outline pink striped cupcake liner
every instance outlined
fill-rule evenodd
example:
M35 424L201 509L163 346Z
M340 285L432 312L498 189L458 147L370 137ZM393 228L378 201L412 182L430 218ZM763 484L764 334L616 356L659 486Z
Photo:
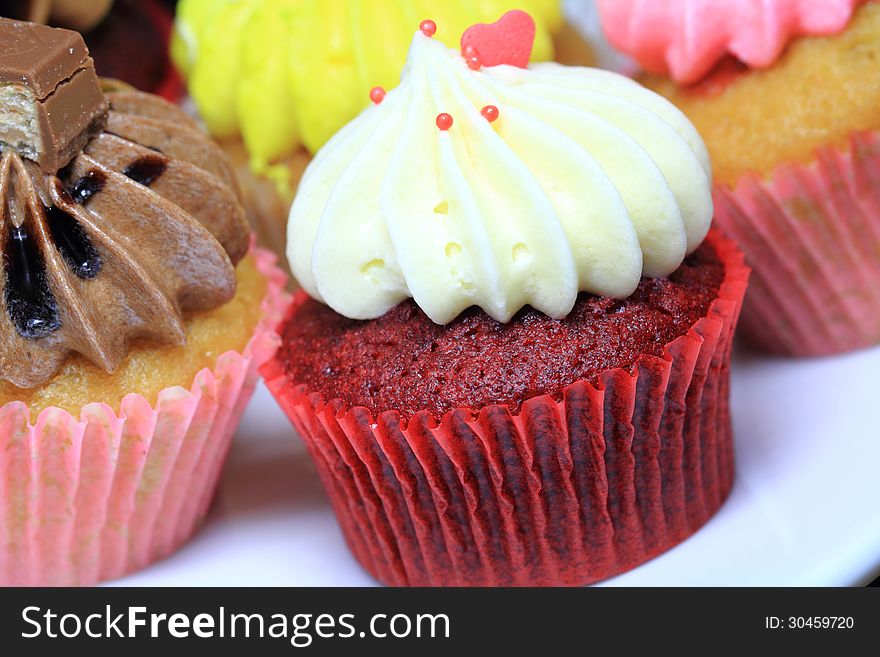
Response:
M743 310L741 330L752 343L768 351L791 356L822 356L859 349L880 343L880 132L856 133L843 148L821 148L810 164L789 164L777 168L769 179L763 180L753 175L743 177L733 189L717 185L714 191L717 224L740 244L753 271Z
M229 351L218 357L215 367L198 372L189 390L176 386L161 391L154 406L141 395L129 394L122 401L118 413L105 403L91 403L82 408L79 419L59 408L43 409L33 425L27 404L13 401L0 408L0 586L89 585L138 570L170 554L189 539L206 514L235 428L255 386L258 366L269 359L280 341L274 330L287 303L284 274L275 266L275 256L254 246L257 268L269 281L262 307L263 316L243 353Z

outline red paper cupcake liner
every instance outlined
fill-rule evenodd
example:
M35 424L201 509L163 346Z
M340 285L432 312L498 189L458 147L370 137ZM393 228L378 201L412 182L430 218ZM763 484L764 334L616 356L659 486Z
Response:
M739 243L753 272L743 311L742 331L754 344L771 352L795 356L822 356L863 348L880 342L880 132L854 134L845 149L822 148L810 164L790 164L778 167L768 181L747 175L732 189L717 185L714 191L717 224Z
M276 349L280 340L274 330L290 299L283 291L287 277L274 265L275 256L255 247L256 266L269 279L260 322L244 350L222 353L213 368L198 372L189 390L176 386L161 390L155 405L137 393L125 396L118 412L106 404L94 403L83 406L79 419L56 407L44 409L32 425L30 408L23 402L12 402L0 407L0 586L88 585L135 571L173 552L191 536L207 512L231 439L257 379L257 369Z
M667 346L664 357L642 356L630 372L619 369L604 372L595 382L579 381L567 387L558 401L546 395L527 400L517 414L501 404L478 409L462 408L446 413L439 423L426 411L417 412L406 424L393 409L374 417L363 407L347 408L340 399L329 402L288 381L278 356L261 368L268 386L309 448L353 554L375 578L390 585L582 585L625 571L674 546L702 526L724 501L732 485L734 465L728 399L731 340L749 274L735 245L712 230L708 238L726 267L725 279L705 318ZM301 292L288 312L288 322L307 297Z

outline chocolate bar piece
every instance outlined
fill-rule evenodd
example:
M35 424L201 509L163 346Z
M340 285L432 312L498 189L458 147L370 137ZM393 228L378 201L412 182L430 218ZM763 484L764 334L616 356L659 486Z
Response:
M93 62L81 37L77 32L0 18L0 149L13 148L23 157L37 162L45 172L52 173L65 166L85 145L92 135L99 131L106 121L107 103L100 89Z

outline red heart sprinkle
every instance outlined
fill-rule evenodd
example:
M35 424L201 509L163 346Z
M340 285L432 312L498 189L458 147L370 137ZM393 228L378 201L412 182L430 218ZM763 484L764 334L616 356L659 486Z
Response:
M520 10L507 11L496 23L486 24L476 24L468 28L461 37L461 46L462 52L476 53L482 66L489 67L506 64L523 68L527 67L532 50L535 33L535 22L529 14Z

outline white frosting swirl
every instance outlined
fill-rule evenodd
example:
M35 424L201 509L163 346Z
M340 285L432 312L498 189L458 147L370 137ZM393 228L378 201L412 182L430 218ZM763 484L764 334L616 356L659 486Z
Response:
M447 323L474 304L502 323L527 304L552 317L564 317L572 308L579 291L621 298L632 294L642 276L666 276L704 239L712 217L710 162L704 145L691 123L668 102L629 79L606 71L547 63L524 69L504 65L472 71L458 53L417 32L399 86L387 93L382 103L367 108L321 149L305 173L291 211L288 230L288 258L300 286L347 318L375 318L410 296L435 323ZM434 121L441 111L451 114L455 122L449 131L439 131ZM481 115L481 107L497 105L501 116L492 124Z

